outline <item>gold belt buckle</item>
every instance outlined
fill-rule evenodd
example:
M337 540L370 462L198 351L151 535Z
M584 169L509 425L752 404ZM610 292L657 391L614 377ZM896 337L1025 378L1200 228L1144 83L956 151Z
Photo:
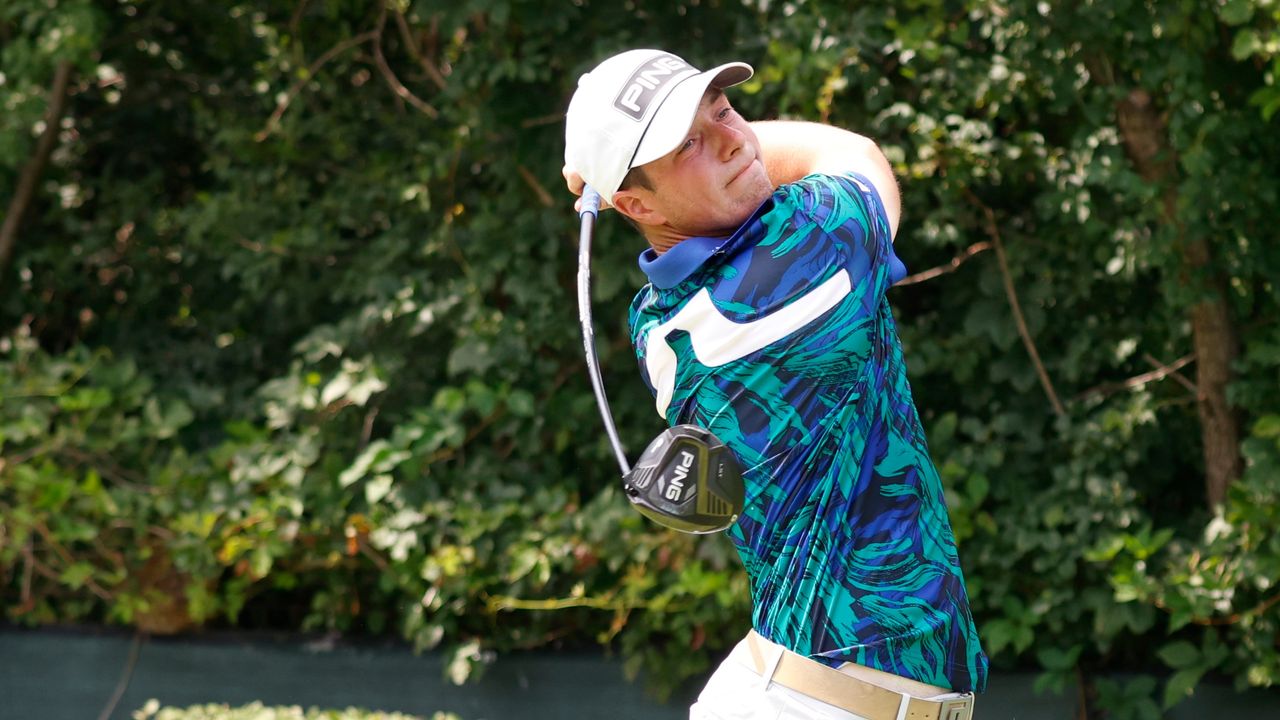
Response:
M966 694L964 697L942 701L939 716L939 720L971 720L973 712L974 698L973 694Z

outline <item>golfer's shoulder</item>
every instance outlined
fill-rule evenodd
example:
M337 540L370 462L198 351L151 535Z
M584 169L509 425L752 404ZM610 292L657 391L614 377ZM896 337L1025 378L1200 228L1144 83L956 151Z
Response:
M885 214L879 191L872 179L858 172L850 171L813 173L780 188L778 204L782 210L794 213L800 218L808 217L824 221L837 221L864 220Z

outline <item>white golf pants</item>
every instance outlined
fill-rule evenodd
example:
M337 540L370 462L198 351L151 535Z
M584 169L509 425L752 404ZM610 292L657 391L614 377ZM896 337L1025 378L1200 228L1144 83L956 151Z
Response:
M776 667L776 654L765 658L765 674L757 673L749 650L744 639L733 650L712 675L696 701L690 708L690 720L882 720L878 718L866 718L773 682L771 668ZM943 688L936 688L938 699L960 696ZM770 644L779 652L778 646Z

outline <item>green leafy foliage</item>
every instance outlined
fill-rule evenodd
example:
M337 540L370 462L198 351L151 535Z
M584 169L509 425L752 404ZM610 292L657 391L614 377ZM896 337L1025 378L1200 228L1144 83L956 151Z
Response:
M1280 109L1280 85L1277 80L1280 75L1280 6L1270 0L1228 0L1219 7L1219 17L1226 24L1234 28L1234 39L1231 46L1232 58L1242 61L1253 61L1256 65L1268 68L1265 77L1265 85L1257 89L1250 98L1250 103L1259 107L1264 118L1271 120Z
M446 672L460 683L506 651L607 644L664 693L709 667L748 625L749 589L725 539L660 532L626 508L585 376L574 312L575 222L560 177L563 110L579 73L623 46L665 46L702 65L742 57L758 74L731 97L748 117L826 120L876 137L901 177L905 212L895 247L913 272L940 268L929 280L891 290L914 390L944 483L979 628L997 668L1041 667L1045 691L1091 679L1091 704L1112 717L1156 717L1211 675L1258 687L1280 682L1280 538L1280 298L1273 214L1280 205L1280 137L1275 132L1278 4L1261 0L1195 3L920 0L856 6L834 1L634 3L399 2L105 3L16 0L0 12L0 198L9 198L34 147L55 65L66 59L76 68L60 137L0 283L0 601L10 622L108 621L160 632L226 625L390 634L451 653ZM1227 392L1243 423L1245 471L1220 507L1207 508L1189 316L1218 278L1242 348ZM633 260L641 243L624 223L605 217L594 257L598 343L625 444L638 449L661 425L636 374L621 318L642 277ZM1173 171L1157 183L1136 167L1116 105L1136 90L1153 97ZM1200 239L1211 249L1206 266L1189 270L1185 248ZM1010 307L1012 286L1026 320L1020 329ZM1064 405L1059 415L1045 396L1046 381Z
M144 707L133 713L134 720L424 720L420 717L399 713L387 713L349 708L342 710L330 710L314 708L304 709L298 706L266 706L257 702L238 707L214 704L192 706L185 708L163 706L157 701L151 700ZM429 720L459 720L458 716L451 713L436 712Z

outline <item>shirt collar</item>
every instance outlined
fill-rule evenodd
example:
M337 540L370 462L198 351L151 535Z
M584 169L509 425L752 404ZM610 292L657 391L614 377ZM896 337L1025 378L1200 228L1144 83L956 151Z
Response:
M660 256L651 248L647 248L639 255L639 265L652 284L661 289L668 289L674 287L694 273L699 268L723 246L729 242L730 237L691 237L680 242Z
M689 237L659 256L651 247L642 251L639 257L639 266L654 286L660 289L668 289L674 287L688 278L715 255L720 253L733 243L741 238L744 234L772 204L769 198L731 235L726 237Z

